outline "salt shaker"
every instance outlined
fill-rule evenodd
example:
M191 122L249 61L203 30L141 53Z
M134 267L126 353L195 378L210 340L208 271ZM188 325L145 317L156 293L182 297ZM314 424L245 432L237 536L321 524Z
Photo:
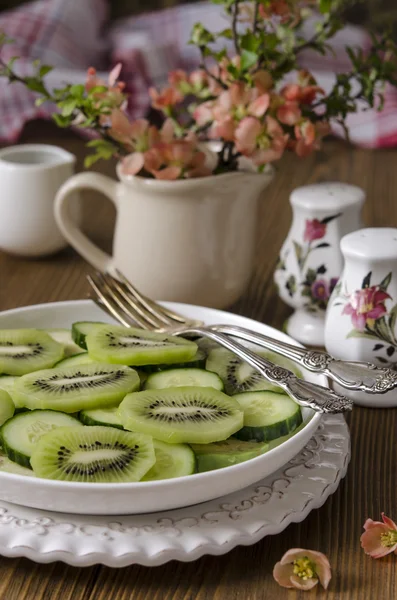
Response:
M346 360L371 362L381 366L397 367L397 228L367 228L346 235L341 241L341 250L345 259L345 266L340 279L331 296L326 316L325 335L326 350L335 357ZM367 406L382 407L397 406L397 390L381 394L373 395L362 392L343 391L352 398L355 403Z
M296 311L287 321L286 328L288 334L303 343L315 346L324 346L325 311L331 294L343 269L343 259L340 249L340 240L344 235L361 227L361 210L365 197L363 190L357 186L336 182L325 182L301 187L294 190L290 198L293 214L293 220L290 230L281 250L274 277L280 297Z

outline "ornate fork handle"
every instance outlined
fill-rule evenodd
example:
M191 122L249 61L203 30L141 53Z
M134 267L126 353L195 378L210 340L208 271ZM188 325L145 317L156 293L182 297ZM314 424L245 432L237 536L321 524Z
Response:
M223 325L210 326L212 330L234 336L252 342L275 352L292 360L303 367L313 372L325 374L344 388L354 390L359 390L373 394L384 393L397 387L397 372L389 368L381 368L370 363L362 362L342 361L334 358L326 352L308 350L279 341L264 335L255 333L247 329L235 326Z
M344 396L339 394L328 388L298 378L289 370L278 366L266 359L259 356L249 349L234 341L225 335L206 328L193 328L173 329L170 333L183 336L187 334L192 334L204 336L215 341L222 346L230 350L249 364L270 382L279 386L299 405L309 407L318 412L327 413L337 413L352 410L352 402Z

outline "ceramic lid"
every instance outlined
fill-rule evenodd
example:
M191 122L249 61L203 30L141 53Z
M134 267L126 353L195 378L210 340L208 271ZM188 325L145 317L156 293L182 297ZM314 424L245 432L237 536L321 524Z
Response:
M290 197L290 203L294 206L310 209L314 209L337 210L349 206L363 203L365 199L365 194L363 190L357 186L339 182L323 182L295 188Z
M346 256L361 259L365 259L370 262L376 260L397 260L397 228L366 228L348 234L343 237L341 241L341 247L342 253Z

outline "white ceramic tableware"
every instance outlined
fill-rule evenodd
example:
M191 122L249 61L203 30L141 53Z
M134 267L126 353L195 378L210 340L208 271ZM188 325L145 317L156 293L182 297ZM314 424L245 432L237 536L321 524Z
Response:
M262 174L249 172L250 163L246 160L247 170L213 176L175 181L165 181L123 175L119 164L117 171L119 182L95 173L79 174L67 182L58 193L55 206L55 215L59 227L72 246L99 271L113 273L115 266L143 293L152 298L189 303L216 308L224 308L234 303L244 291L250 279L254 263L258 205L261 194L272 179L273 173L271 169ZM115 205L117 214L112 257L103 252L84 235L67 214L71 194L84 188L90 188L105 194Z
M55 253L68 245L57 226L54 218L53 209L55 196L59 188L74 172L75 159L73 155L59 147L41 144L28 144L3 148L0 152L0 249L9 253L29 257L38 257ZM68 207L69 218L79 223L80 217L78 199L75 193Z
M280 297L296 311L287 321L286 330L289 335L303 343L316 346L324 346L325 311L331 293L343 269L343 259L339 246L341 238L346 234L361 227L361 210L365 196L363 190L356 186L335 182L325 182L301 187L294 190L290 198L293 214L292 225L280 252L280 256L274 277Z
M148 482L113 484L95 484L54 481L0 472L0 500L41 509L80 514L104 514L108 515L145 513L160 510L167 510L199 503L237 491L269 475L294 457L304 446L315 432L323 416L303 407L302 413L305 426L287 441L263 455L246 462L222 469L174 479ZM28 307L0 313L0 328L34 327L39 328L57 328L70 327L74 321L109 321L108 317L92 301L72 301ZM170 303L165 303L169 308L190 318L204 321L209 324L224 323L242 326L287 341L291 341L289 337L270 327L240 316L200 307ZM325 385L325 377L308 374L307 379Z
M326 350L335 357L346 360L365 361L379 365L396 367L397 363L397 228L367 228L346 235L341 242L341 248L345 261L345 266L339 282L331 297L326 315L325 336ZM397 406L397 390L375 395L344 390L355 402L366 406L383 407Z
M110 517L53 513L6 503L0 500L0 554L11 557L24 556L41 563L60 561L82 567L99 563L118 568L134 564L153 566L163 564L171 560L192 561L206 554L223 555L238 545L254 544L264 537L277 535L292 523L304 521L311 510L321 507L329 496L336 491L341 479L345 476L350 456L350 439L348 427L342 415L325 415L313 436L302 450L280 469L259 482L230 495L191 507L142 515Z

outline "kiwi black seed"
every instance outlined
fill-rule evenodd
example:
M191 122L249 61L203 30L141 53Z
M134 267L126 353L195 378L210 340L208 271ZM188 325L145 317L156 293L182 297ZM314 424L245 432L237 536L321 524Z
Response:
M110 365L99 363L90 364L45 370L23 376L16 382L12 391L13 400L18 407L26 407L30 409L51 409L71 413L94 408L107 408L118 405L126 394L139 388L140 382L139 377L135 370L122 365Z
M105 483L130 482L139 481L156 462L152 437L142 434L123 431L115 428L105 427L88 427L83 426L59 428L42 437L36 446L30 461L35 474L39 477L60 480L82 482Z

